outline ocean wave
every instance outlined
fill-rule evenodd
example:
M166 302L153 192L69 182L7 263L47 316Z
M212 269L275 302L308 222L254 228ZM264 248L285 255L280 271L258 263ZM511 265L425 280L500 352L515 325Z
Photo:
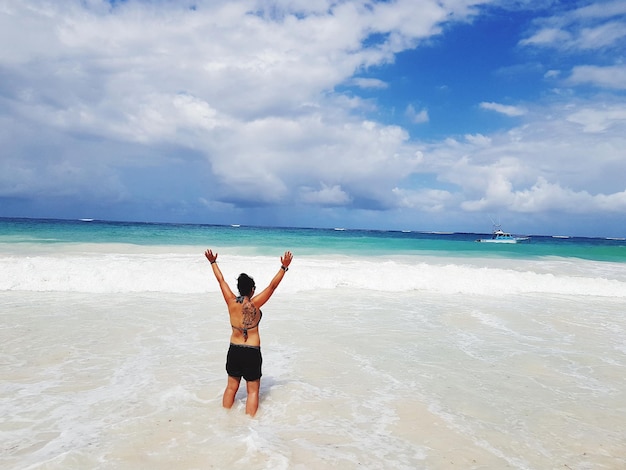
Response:
M622 298L626 297L626 277L621 266L598 262L576 263L551 260L523 263L511 261L473 260L414 257L385 258L347 257L306 257L296 258L280 289L291 293L324 289L362 289L386 292L401 292L420 291L445 294L466 294L492 296L535 293L578 296L583 295ZM0 255L0 291L43 291L103 293L141 292L190 293L219 292L219 287L202 252L142 251L134 249L117 252L87 251L37 254ZM258 286L266 286L279 268L279 257L231 255L220 256L218 261L226 279L235 288L235 281L240 272L246 272L255 278Z

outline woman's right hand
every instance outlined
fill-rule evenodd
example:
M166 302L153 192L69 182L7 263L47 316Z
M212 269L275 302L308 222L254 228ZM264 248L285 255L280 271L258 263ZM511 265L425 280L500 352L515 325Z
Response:
M289 266L293 258L293 256L291 252L287 250L281 258L281 264L286 268Z

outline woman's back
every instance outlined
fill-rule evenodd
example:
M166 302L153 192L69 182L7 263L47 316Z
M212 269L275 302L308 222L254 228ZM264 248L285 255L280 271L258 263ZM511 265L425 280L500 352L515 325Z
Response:
M260 346L259 324L262 317L262 313L248 297L240 296L233 302L229 303L229 313L232 330L231 338L230 342L236 344L245 344L251 346Z

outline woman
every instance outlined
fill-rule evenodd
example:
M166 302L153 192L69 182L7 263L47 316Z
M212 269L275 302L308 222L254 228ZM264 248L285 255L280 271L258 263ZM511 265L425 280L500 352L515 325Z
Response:
M246 380L247 392L246 413L252 416L256 414L258 407L262 359L260 346L259 325L262 315L260 308L268 301L282 280L293 258L292 252L286 251L281 258L281 267L268 286L261 292L255 295L255 284L253 279L243 272L238 278L238 286L239 296L235 296L226 282L216 262L218 254L209 249L205 251L205 256L210 263L228 307L232 330L226 366L228 381L223 397L223 406L229 410L232 406L242 377Z

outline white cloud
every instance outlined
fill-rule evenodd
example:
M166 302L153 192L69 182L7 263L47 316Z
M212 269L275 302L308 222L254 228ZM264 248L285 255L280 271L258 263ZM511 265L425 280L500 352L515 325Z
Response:
M571 41L571 34L558 28L548 27L541 29L528 38L519 41L521 45L539 46L549 46L553 47L558 44L563 44Z
M570 76L567 81L570 85L586 84L590 84L602 87L622 90L626 89L626 65L620 65L611 66L591 66L587 65L574 67Z
M525 213L531 213L557 211L578 214L593 212L597 211L618 213L626 210L626 191L615 193L610 195L600 194L593 195L584 190L578 191L562 187L557 183L549 183L544 177L540 177L530 188L513 191L510 182L502 181L499 187L500 191L495 191L478 200L465 202L461 205L466 209L472 211L486 211L500 208L504 206L510 211Z
M452 204L456 202L457 196L446 190L434 189L413 190L409 189L404 189L396 187L392 191L397 200L397 207L433 213L442 212L449 209Z
M608 104L599 107L593 107L583 108L575 111L566 117L567 120L581 125L584 132L597 133L603 133L614 127L619 129L623 129L626 122L626 108L620 105Z
M357 78L350 79L349 83L361 88L368 89L384 89L388 87L388 84L381 80L372 78Z
M595 50L610 46L617 43L622 39L626 37L626 23L615 21L594 27L582 28L577 41L577 45L582 49L586 49Z
M490 146L492 142L492 139L488 137L481 134L478 134L472 135L469 134L465 136L465 139L470 143L477 146L484 147Z
M111 176L97 179L101 185L129 166L151 166L168 158L163 153L183 148L203 155L217 178L207 190L234 201L248 198L263 204L291 197L293 190L283 180L294 173L297 185L307 185L309 178L330 182L342 179L364 194L371 182L370 170L384 179L409 170L401 145L409 136L398 127L365 123L349 113L373 106L361 99L334 95L332 89L366 67L387 63L395 52L438 30L437 21L446 20L456 6L446 9L434 0L423 0L418 10L412 2L381 3L369 5L359 3L297 2L264 5L247 2L197 2L195 10L176 2L110 4L105 1L51 3L41 0L26 0L6 6L0 14L0 30L5 38L21 37L21 41L3 41L0 63L5 71L0 91L11 96L11 110L26 134L45 127L63 143L65 155L57 159L79 161ZM122 164L120 155L94 154L69 156L81 147L75 140L86 138L128 144ZM46 163L32 159L28 163L40 180L50 180ZM362 42L375 31L388 39L367 48ZM379 79L355 79L359 86L380 88L386 85ZM27 143L14 140L18 133L10 137L18 155ZM54 175L58 184L70 190L72 182ZM30 179L10 184L27 189ZM138 153L134 144L144 146Z
M595 19L611 18L612 17L626 14L626 3L622 0L608 0L610 1L598 2L592 2L589 4L569 12L566 16L573 18L590 20Z
M351 201L350 197L346 192L342 190L340 185L329 186L322 183L321 188L318 190L312 188L306 187L301 188L300 195L300 201L306 204L320 205L325 206L339 206L344 205Z
M409 104L406 109L405 114L411 121L416 124L420 124L425 123L429 121L429 117L427 109L422 109L418 111L415 109L413 105Z
M581 50L597 50L609 47L618 47L626 36L626 21L624 17L626 10L626 3L621 0L616 0L608 2L597 2L549 17L539 18L534 21L535 30L528 37L520 41L520 45L529 46L546 47L570 51Z
M511 117L521 116L525 114L526 110L520 107L515 106L507 105L491 102L482 102L479 106L483 109L494 111Z
M608 103L571 103L566 106L555 104L548 108L534 109L522 125L505 132L489 135L487 140L466 136L466 141L449 140L422 148L425 157L420 167L421 171L428 174L437 174L440 180L455 185L463 200L459 207L469 211L503 209L514 212L526 212L559 211L564 213L607 212L618 214L625 209L624 202L626 159L622 149L626 147L626 100Z

